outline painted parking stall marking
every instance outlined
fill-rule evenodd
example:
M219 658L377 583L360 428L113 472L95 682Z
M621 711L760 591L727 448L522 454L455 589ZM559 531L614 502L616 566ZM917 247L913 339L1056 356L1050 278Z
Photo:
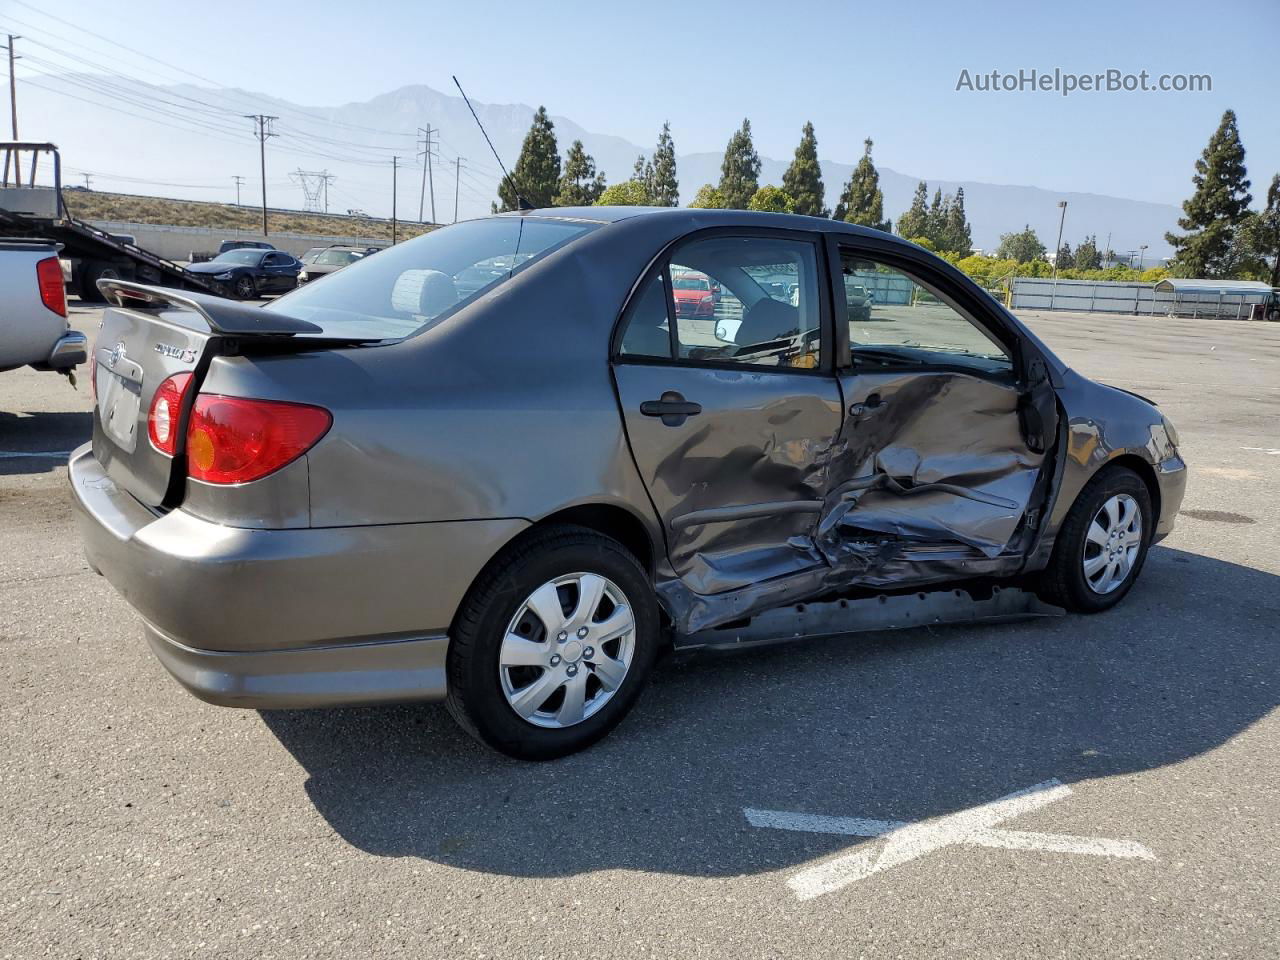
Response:
M884 843L861 848L795 874L786 882L800 900L809 900L840 889L862 879L950 846L970 846L1148 860L1157 859L1146 846L1133 841L1000 829L997 825L1071 796L1071 789L1054 778L1015 792L988 803L945 816L917 822L826 816L746 808L743 814L753 827L884 839Z

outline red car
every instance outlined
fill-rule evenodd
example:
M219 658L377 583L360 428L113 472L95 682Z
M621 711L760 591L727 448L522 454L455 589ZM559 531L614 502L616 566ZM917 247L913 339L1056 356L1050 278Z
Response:
M718 297L718 284L714 284L705 274L689 272L674 275L672 279L672 288L677 318L687 318L714 319L716 301Z

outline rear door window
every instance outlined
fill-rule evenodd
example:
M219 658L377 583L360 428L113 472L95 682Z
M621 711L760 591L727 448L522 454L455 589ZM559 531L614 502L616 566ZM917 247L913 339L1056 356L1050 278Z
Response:
M596 229L600 224L547 218L504 216L465 222L438 229L358 261L326 278L325 284L304 285L264 307L321 325L325 335L391 338L406 337L440 321L542 257Z

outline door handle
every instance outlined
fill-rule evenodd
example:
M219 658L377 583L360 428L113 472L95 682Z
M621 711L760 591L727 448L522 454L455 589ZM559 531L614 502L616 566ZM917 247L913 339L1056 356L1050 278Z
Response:
M887 405L878 393L872 393L867 397L865 401L855 403L850 406L849 413L853 416L858 417L872 414L882 409Z
M665 426L678 426L684 423L687 417L701 414L702 406L695 402L687 401L678 391L665 391L659 400L643 401L640 406L641 415L661 418Z

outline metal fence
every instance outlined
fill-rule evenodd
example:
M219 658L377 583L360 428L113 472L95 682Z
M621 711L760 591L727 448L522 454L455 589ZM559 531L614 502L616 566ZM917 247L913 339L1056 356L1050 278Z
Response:
M1013 279L1009 307L1015 310L1056 310L1137 315L1152 315L1246 319L1250 317L1254 306L1266 302L1266 294L1235 294L1216 291L1188 292L1156 291L1151 284L1096 281L1060 280L1018 277Z

